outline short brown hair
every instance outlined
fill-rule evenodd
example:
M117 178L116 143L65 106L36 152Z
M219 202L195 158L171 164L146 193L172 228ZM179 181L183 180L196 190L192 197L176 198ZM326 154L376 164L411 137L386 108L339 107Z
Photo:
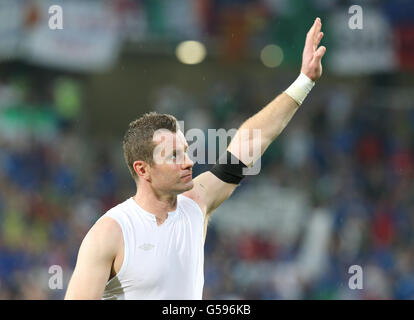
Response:
M177 132L178 125L177 120L174 116L166 114L160 114L156 112L150 112L131 122L128 127L123 139L123 148L125 160L134 179L136 179L137 175L133 167L134 161L141 160L153 165L153 153L155 146L153 138L155 132L160 129L166 129L172 132Z

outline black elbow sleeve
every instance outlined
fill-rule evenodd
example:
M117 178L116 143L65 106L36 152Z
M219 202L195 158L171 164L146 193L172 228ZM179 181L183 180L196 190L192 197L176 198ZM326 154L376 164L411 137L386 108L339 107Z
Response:
M217 162L210 171L218 178L224 182L234 184L239 184L244 177L243 173L243 169L248 167L238 159L231 153L228 150L226 153L222 154L219 158Z

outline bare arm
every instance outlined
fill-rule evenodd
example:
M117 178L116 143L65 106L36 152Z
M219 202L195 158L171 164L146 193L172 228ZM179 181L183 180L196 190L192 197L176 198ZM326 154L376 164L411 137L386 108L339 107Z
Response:
M112 264L120 247L123 244L122 231L118 223L111 218L104 217L93 226L85 237L80 247L76 265L65 296L65 300L90 300L101 299L107 282L110 275Z
M299 107L299 103L286 93L282 93L267 105L260 111L245 121L236 133L227 150L233 154L245 164L250 167L265 151L268 147L285 128ZM225 200L230 196L238 185L223 182L210 172L205 172L194 179L194 188L184 194L198 203L204 212L206 219L206 224L210 214ZM313 81L319 79L322 73L322 69L321 60L326 51L324 46L317 48L324 34L321 31L321 20L317 18L307 35L305 45L303 52L301 72ZM252 134L254 130L259 132L259 135Z
M290 121L300 106L291 96L284 92L278 96L260 111L243 123L229 145L228 150L249 167L261 156L268 147L284 129ZM301 72L313 81L319 79L322 73L322 67L321 60L326 51L324 46L317 48L324 34L321 31L321 21L317 17L307 35L303 54ZM257 129L260 134L255 136L252 131ZM251 157L249 152L256 150Z

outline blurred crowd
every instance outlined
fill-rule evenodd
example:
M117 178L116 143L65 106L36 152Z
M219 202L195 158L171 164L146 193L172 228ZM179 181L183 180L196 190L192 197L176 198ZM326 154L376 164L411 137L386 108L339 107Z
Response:
M217 209L209 226L205 247L205 299L414 299L414 256L412 231L414 227L414 111L412 99L402 100L396 88L403 85L391 76L386 91L377 77L366 78L362 87L352 82L337 83L326 77L313 91L288 126L262 157L262 168L259 176L248 176L228 201L228 208L241 203L251 214L252 225L262 204L243 200L266 186L265 202L272 203L271 194L283 188L304 192L309 202L300 229L289 242L279 241L272 231L251 230L229 233L221 226L219 217L227 208ZM74 266L79 246L86 233L96 220L109 209L134 194L134 186L122 157L121 136L103 142L91 139L82 128L82 82L70 77L55 77L43 82L28 74L22 78L2 78L0 84L0 299L62 299ZM233 129L286 87L287 83L275 90L275 85L238 81L222 81L199 97L177 86L154 88L152 95L155 111L172 113L191 127ZM328 218L326 246L321 250L326 258L319 261L316 267L319 271L310 277L304 272L300 256L315 236L306 237L308 223L321 209ZM350 265L360 265L364 273L364 289L352 291L348 285ZM61 267L64 287L53 290L50 286L53 265ZM194 176L208 169L208 165L195 165ZM235 209L231 214L234 221L239 217ZM271 211L259 217L270 219Z
M151 53L153 48L185 39L197 39L218 50L221 62L247 62L250 50L257 50L272 42L283 48L284 60L273 81L259 80L246 76L216 82L200 95L173 83L156 86L148 93L152 110L172 114L185 123L185 129L236 128L289 85L293 77L290 73L300 62L304 35L314 17L321 16L325 24L328 70L285 130L262 156L260 176L248 176L227 202L211 216L205 246L205 299L414 299L414 245L411 234L414 227L414 95L407 71L413 69L414 7L412 0L386 0L357 1L364 9L365 32L351 32L347 25L349 1L341 0L277 0L118 0L107 2L116 9L121 29L119 36L100 29L107 21L104 11L85 23L79 34L71 33L70 22L79 25L77 5L101 10L101 2L67 1L65 9L67 28L52 35L41 29L43 8L51 1L10 1L2 6L14 8L0 24L0 59L21 59L46 65L45 69L30 66L19 72L19 63L8 65L0 75L0 299L62 299L75 264L80 243L91 226L102 214L134 193L134 184L124 163L121 145L122 134L101 140L91 134L84 104L88 94L87 76L73 75L78 66L84 73L98 58L116 61L116 54L109 49L121 39ZM363 273L363 289L350 289L351 266L360 266ZM194 176L210 168L210 164L195 164ZM87 53L83 52L85 43L92 45ZM62 274L62 285L54 281ZM31 35L37 42L23 37ZM339 61L342 68L334 70Z
M287 127L262 157L262 169L260 175L248 177L225 204L213 214L206 241L205 298L243 299L414 299L414 254L411 234L414 227L414 189L413 180L414 158L414 111L412 102L402 97L412 96L409 87L397 76L382 76L365 77L362 87L353 82L341 83L328 79L321 81ZM255 112L265 99L276 92L268 83L251 83L246 79L237 83L220 83L196 103L191 104L181 110L195 109L204 121L209 120L214 128L236 128L242 121ZM300 224L298 233L292 228L293 240L285 241L275 233L284 231L273 222L272 215L284 214L279 203L288 193L284 192L281 198L277 194L287 188L294 197L303 192L308 200L301 218L293 223ZM175 88L175 94L168 97L168 109L162 111L179 113L173 101L191 101L191 93ZM350 290L349 281L354 272L349 269L355 265L360 266L363 273L363 290ZM327 226L312 233L309 226L312 219L321 215ZM190 124L198 120L184 111L183 118ZM210 113L206 118L200 105L205 100ZM316 264L307 263L307 255L311 261L320 250L323 259L315 258ZM240 228L232 227L247 216L247 221ZM311 243L320 241L319 249L314 250ZM267 223L272 225L263 231L259 226ZM326 233L325 244L317 238ZM258 214L262 209L266 214ZM315 268L317 272L306 269Z

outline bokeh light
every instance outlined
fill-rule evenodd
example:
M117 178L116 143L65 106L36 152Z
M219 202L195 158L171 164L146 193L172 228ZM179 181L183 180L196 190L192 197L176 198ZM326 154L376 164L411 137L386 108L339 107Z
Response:
M201 43L197 41L184 41L179 44L176 49L176 55L178 59L181 63L188 64L193 65L191 64L196 64L200 63L205 59L206 55L206 50L205 46Z
M273 44L272 44L265 46L262 50L260 56L262 62L266 67L273 68L280 66L282 62L284 57L282 49L278 46Z

